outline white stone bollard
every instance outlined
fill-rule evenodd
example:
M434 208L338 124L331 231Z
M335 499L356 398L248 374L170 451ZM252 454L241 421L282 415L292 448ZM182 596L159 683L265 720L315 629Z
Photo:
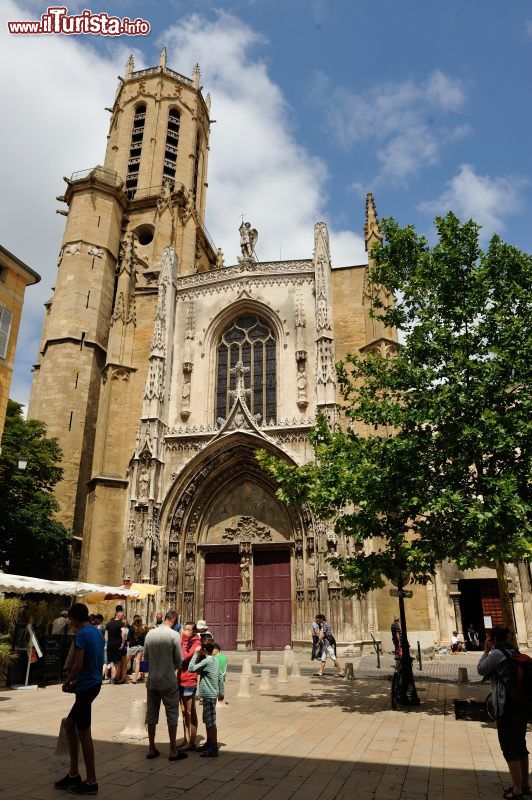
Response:
M283 663L289 670L292 666L294 661L294 653L291 647L288 645L284 647L283 659Z
M461 684L468 684L468 672L467 667L459 667L458 670L458 683Z
M295 660L294 661L292 667L291 673L291 677L294 678L300 678L301 676L300 666L300 662Z
M284 665L279 665L278 670L278 676L277 674L278 683L287 683L288 681L288 676L287 667Z
M251 677L253 673L251 663L251 659L247 658L243 661L241 672L242 676L247 676Z
M116 740L129 739L134 739L139 740L147 737L146 719L147 705L146 700L132 700L130 707L129 720L127 726L117 735L112 738Z
M261 675L259 687L259 691L269 691L271 688L270 682L271 672L270 668L261 670Z
M251 698L250 685L250 676L243 673L240 677L239 691L238 689L237 697L244 698Z

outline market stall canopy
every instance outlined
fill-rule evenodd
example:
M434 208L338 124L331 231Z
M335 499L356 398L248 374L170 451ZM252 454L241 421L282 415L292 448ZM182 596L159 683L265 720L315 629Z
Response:
M116 590L119 592L123 592L123 594L116 594L99 592L87 594L84 598L88 603L98 603L109 600L119 599L122 597L133 597L136 599L142 600L149 596L155 595L157 591L165 587L151 584L137 583L132 583L130 587L129 594L127 594L128 590L122 589Z
M136 590L82 582L76 581L54 581L24 576L0 573L0 592L9 592L18 594L37 593L44 593L72 596L86 598L93 594L107 596L111 599L130 598L138 598L141 594Z

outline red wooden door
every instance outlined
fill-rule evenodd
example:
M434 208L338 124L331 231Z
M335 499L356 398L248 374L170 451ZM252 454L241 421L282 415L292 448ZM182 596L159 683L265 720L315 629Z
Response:
M482 604L482 615L491 617L492 622L492 626L503 626L504 622L503 619L502 606L499 594L498 583L496 579L484 579L480 581L480 589Z
M290 552L285 550L277 551L256 551L253 556L254 562L253 605L254 645L256 649L273 650L282 650L287 645L291 645L291 597Z
M238 553L226 553L224 554L206 554L205 571L204 602L204 617L216 642L220 644L224 650L236 650L236 643L238 620L238 612L240 585L240 570Z

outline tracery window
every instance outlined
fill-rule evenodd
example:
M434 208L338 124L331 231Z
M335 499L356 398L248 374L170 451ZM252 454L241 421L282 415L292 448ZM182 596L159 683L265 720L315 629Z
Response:
M254 314L245 314L236 318L222 335L217 350L216 395L216 418L227 418L234 399L229 393L236 388L236 376L230 373L239 360L250 370L244 372L244 385L252 391L247 397L247 403L252 415L261 414L261 421L276 422L276 340L274 330L266 321Z

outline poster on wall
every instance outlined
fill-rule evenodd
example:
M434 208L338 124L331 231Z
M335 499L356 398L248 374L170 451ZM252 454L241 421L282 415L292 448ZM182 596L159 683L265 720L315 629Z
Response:
M492 622L492 617L490 616L483 616L483 622L485 629L490 629L493 627Z

